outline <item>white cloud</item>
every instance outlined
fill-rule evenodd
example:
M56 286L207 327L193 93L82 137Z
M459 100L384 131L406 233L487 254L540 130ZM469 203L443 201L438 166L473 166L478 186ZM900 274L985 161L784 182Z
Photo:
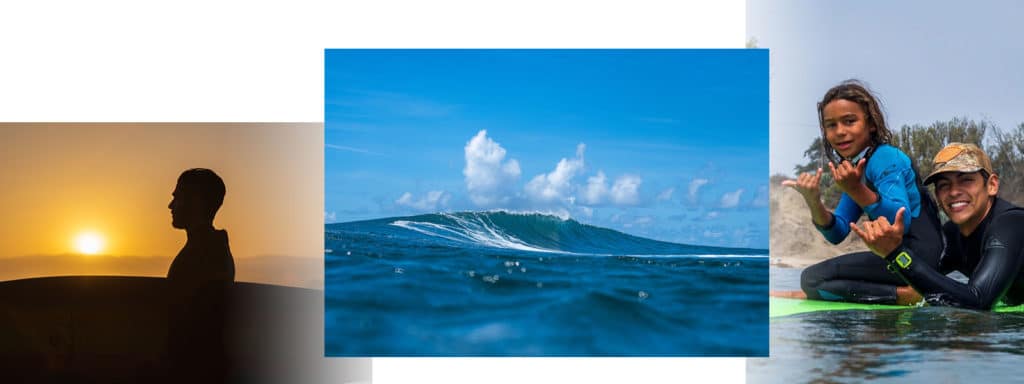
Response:
M599 171L597 175L588 178L586 187L582 190L584 204L600 204L606 194L607 194L608 190L606 182L606 177L603 171Z
M587 183L582 192L584 204L600 204L604 202L606 197L614 204L627 205L633 205L639 203L639 187L642 182L640 177L632 175L624 175L619 177L610 188L607 185L607 179L603 171L599 171L597 175L589 177Z
M562 158L551 173L536 175L525 187L525 192L532 200L547 203L558 201L568 200L572 191L572 181L575 176L583 171L584 163L584 158L585 144L580 143L577 147L575 159L571 159Z
M429 191L426 195L419 199L414 199L413 195L409 192L406 192L394 202L398 205L405 206L419 210L428 211L435 211L442 207L447 206L449 200L451 196L449 193L442 191Z
M467 189L471 200L478 206L485 206L508 201L509 192L518 180L521 173L518 161L514 159L505 160L506 152L498 143L487 137L487 130L481 130L465 145L465 156L466 164L463 172Z
M721 214L717 211L711 211L706 214L706 218L709 219L714 219L719 217L720 215Z
M336 221L336 213L334 212L330 212L324 211L324 219L325 223L331 223Z
M666 201L671 199L672 195L674 192L674 187L671 187L667 189L658 194L656 198L657 201Z
M699 191L701 187L707 184L710 181L706 179L694 179L689 183L688 197L688 201L692 204L697 203L699 196Z
M745 190L741 188L733 192L724 193L721 199L721 208L733 208L738 206L741 195Z
M610 191L611 198L614 203L627 205L636 204L639 202L639 187L642 182L640 177L632 175L624 175L616 180Z

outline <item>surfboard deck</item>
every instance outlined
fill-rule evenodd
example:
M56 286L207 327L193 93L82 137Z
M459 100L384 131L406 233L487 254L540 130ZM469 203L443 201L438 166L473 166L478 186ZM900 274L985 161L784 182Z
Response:
M918 307L915 306L855 303L832 301L811 300L776 297L773 296L769 298L769 318L776 318L806 313L826 311L867 310L911 310ZM1007 306L1001 303L993 311L1002 313L1019 312L1024 312L1024 304L1015 306Z

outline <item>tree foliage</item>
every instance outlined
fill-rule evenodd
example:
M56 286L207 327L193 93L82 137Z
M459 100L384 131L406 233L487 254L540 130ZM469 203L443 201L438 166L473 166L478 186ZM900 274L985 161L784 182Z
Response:
M1014 131L1005 132L996 130L991 138L990 143L985 149L990 156L994 170L1000 177L1000 187L999 196L1018 205L1024 206L1024 124L1019 124Z
M893 136L893 145L899 148L911 158L923 177L932 171L932 161L934 157L943 147L952 142L974 143L985 149L983 145L986 133L992 128L991 124L985 121L977 122L963 118L954 118L946 122L936 122L927 126L916 125L909 126L903 125Z

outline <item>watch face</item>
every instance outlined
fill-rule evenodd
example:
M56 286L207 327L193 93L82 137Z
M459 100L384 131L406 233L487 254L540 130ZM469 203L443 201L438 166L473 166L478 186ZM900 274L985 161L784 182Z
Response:
M911 264L912 260L910 256L905 252L901 252L901 253L897 255L896 260L897 264L902 268L906 268Z

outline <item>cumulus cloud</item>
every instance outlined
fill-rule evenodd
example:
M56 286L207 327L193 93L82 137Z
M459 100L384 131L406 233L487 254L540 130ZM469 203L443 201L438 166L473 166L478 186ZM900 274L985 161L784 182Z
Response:
M667 189L658 194L656 198L657 201L666 201L671 199L672 195L674 192L674 187L671 187Z
M741 188L733 192L724 193L721 199L721 208L733 208L739 205L739 201L744 189Z
M521 173L518 161L514 159L505 160L506 150L497 143L487 136L487 130L481 130L465 145L465 156L466 164L463 172L468 193L471 201L478 206L487 206L508 201L510 192L519 178Z
M613 185L610 191L611 198L614 203L628 205L637 204L639 201L639 187L642 182L640 177L632 175L624 175L617 179Z
M717 211L711 211L706 214L706 219L715 219L719 217L720 215L721 214Z
M589 177L587 183L582 192L583 203L595 205L603 203L607 200L614 204L627 205L633 205L639 203L639 186L643 183L640 177L632 175L624 175L619 177L609 189L606 176L601 170L597 175Z
M446 206L451 196L449 193L442 191L431 191L419 199L414 199L413 195L410 192L406 192L394 202L395 204L412 208L424 211L435 211L442 207Z
M535 201L547 203L559 201L566 201L570 200L572 191L572 181L575 176L583 171L584 164L584 158L585 144L580 143L577 147L575 159L570 159L562 158L551 173L536 175L525 187L526 195Z
M331 223L336 221L336 213L332 211L333 212L330 212L324 211L324 219L325 223Z
M694 179L690 182L688 192L688 201L692 204L697 203L699 196L699 191L701 187L707 184L710 181L707 179L697 178L699 179Z
M600 204L603 200L608 191L605 174L600 170L597 175L589 177L587 181L587 185L583 188L582 195L582 199L585 204Z

